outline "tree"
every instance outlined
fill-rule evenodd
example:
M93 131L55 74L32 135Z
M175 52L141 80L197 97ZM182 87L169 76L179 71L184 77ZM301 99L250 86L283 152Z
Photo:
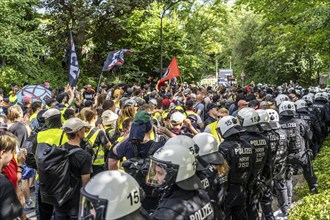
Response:
M0 5L0 12L1 16L0 23L0 70L1 76L0 83L7 88L9 84L14 81L21 82L35 82L40 80L39 76L41 75L42 69L38 68L42 65L40 59L45 53L46 48L41 44L42 36L39 26L40 23L35 7L38 6L38 1L34 0L3 0Z

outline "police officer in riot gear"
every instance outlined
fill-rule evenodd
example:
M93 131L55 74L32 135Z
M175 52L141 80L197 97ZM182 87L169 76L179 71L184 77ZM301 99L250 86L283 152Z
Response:
M279 107L279 111L281 128L285 131L289 140L288 149L288 163L293 164L291 165L297 164L303 168L303 174L310 188L310 192L314 194L317 193L317 185L318 183L317 178L314 173L311 158L311 152L308 146L308 142L306 141L309 138L305 124L301 119L295 118L296 110L293 102L288 101L284 101Z
M287 136L285 131L281 129L279 122L279 115L275 110L271 109L266 110L269 115L271 128L279 135L279 142L275 159L273 173L273 180L274 186L276 193L279 206L283 216L284 217L288 216L288 209L291 202L291 197L287 196L292 194L287 192L287 184L291 184L290 190L292 187L291 176L289 176L291 169L287 164L287 158L288 152L287 154L288 141Z
M228 184L227 193L225 199L225 219L240 220L248 219L246 207L247 199L247 188L250 181L253 167L252 167L254 158L253 149L252 145L243 139L240 139L240 133L245 131L240 125L235 117L231 116L225 116L219 120L218 125L218 131L221 136L224 140L220 145L219 148L220 153L223 155L228 164L230 168L228 175Z
M81 190L82 197L80 205L79 220L89 219L108 220L106 219L129 220L133 219L140 220L150 219L149 217L143 209L140 202L142 199L139 185L135 179L127 173L118 170L116 171L105 171L95 175Z
M322 128L322 133L324 138L327 136L328 132L328 127L330 123L330 112L328 111L327 104L328 100L327 99L324 95L323 93L316 93L314 97L314 102L313 107L317 109L318 109L318 117L320 120Z
M269 178L269 174L271 173L271 167L270 150L268 138L261 134L262 129L259 123L260 117L256 111L252 108L244 108L238 112L238 118L241 124L246 131L240 137L249 143L253 146L255 155L254 172L254 178L250 184L250 186L248 189L248 201L247 206L248 218L252 220L258 219L258 210L259 204L261 197L267 188L266 182Z
M211 190L209 196L213 205L214 210L215 214L215 219L220 220L224 219L224 202L227 189L228 177L228 172L229 168L227 163L224 159L224 157L220 154L219 150L219 146L215 137L208 133L198 133L193 139L198 146L200 150L199 151L199 155L201 158L209 163L209 165L206 170L210 185Z
M306 103L306 108L304 108L308 111L311 123L311 129L313 133L312 141L311 144L311 148L313 151L313 156L315 157L321 146L324 138L323 133L322 131L326 129L325 127L323 129L322 126L326 126L325 125L324 121L323 123L321 122L319 117L318 116L320 113L319 109L314 107L313 104L313 100L312 96L308 95L304 96L302 98Z
M151 217L156 220L161 219L181 219L200 220L204 219L209 220L214 219L214 211L210 199L207 194L202 188L199 178L195 175L196 169L196 160L189 150L181 147L177 144L165 144L162 148L158 149L150 158L149 170L146 179L146 183L163 191L162 197L160 200L159 205Z
M277 110L279 106L282 102L286 101L289 101L290 100L288 96L284 94L279 94L275 99L275 106Z
M178 135L174 137L169 139L166 143L167 144L176 144L181 147L184 148L188 149L195 158L197 163L196 174L199 178L202 184L203 189L207 192L209 196L212 194L212 190L210 186L209 175L208 177L207 169L209 165L209 163L202 159L199 155L199 147L192 138L186 135Z
M270 219L274 219L274 217L272 207L272 196L273 198L272 191L272 184L275 161L279 143L279 136L276 132L272 130L272 128L270 124L270 117L266 110L257 110L258 116L259 114L260 119L259 123L263 130L262 134L266 136L269 142L270 146L269 152L271 156L267 158L270 160L271 168L268 174L265 173L266 181L267 188L262 197L260 202L263 213L264 216L266 220Z
M318 143L322 138L321 132L322 133L321 129L317 123L317 121L309 111L308 111L307 107L307 102L303 100L298 100L293 104L295 104L296 110L298 117L306 122L309 135L310 142L309 145L313 153L313 157L315 158L319 148L319 143Z

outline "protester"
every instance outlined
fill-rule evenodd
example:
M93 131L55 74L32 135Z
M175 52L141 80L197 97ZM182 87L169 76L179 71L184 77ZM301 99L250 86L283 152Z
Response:
M70 165L70 171L79 181L78 186L72 196L70 200L69 200L61 206L57 207L55 205L55 220L70 219L78 219L79 206L80 196L80 188L86 185L90 178L91 171L92 167L92 162L90 154L83 150L79 150L81 151L77 151L69 157ZM63 125L63 129L68 139L67 143L64 144L64 148L69 151L80 147L81 140L84 138L85 130L89 125L88 123L84 122L80 119L76 118L71 118Z
M17 139L14 135L7 132L0 131L0 189L0 219L14 219L22 215L22 207L18 199L14 186L2 173L3 168L7 166L12 159L15 151L16 145L18 143Z

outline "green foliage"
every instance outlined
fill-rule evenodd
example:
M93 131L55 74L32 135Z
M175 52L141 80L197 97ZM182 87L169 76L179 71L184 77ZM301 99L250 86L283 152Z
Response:
M308 195L308 188L307 183L303 185L295 191L301 199L303 196L303 201L299 204L294 207L290 212L290 219L318 219L316 220L330 219L330 168L329 170L330 164L330 136L328 136L324 142L323 146L320 153L314 161L313 161L315 173L318 178L319 184L318 189L320 194L314 195Z
M41 33L38 27L39 23L40 23L34 8L39 2L35 0L2 0L0 6L0 65L1 81L5 87L13 81L22 82L28 81L35 78L34 72L36 72L36 67L39 65L40 57L44 55L45 47L40 43Z
M289 220L294 220L298 219L305 220L329 220L330 218L330 190L326 190L316 195L304 197L304 198L301 204L296 205L290 212Z
M237 2L241 5L238 9L241 10L242 5L246 5L256 14L263 19L258 22L259 28L254 30L258 33L251 37L256 44L256 48L251 56L247 56L246 61L243 66L244 70L249 78L261 83L264 79L267 82L279 84L293 79L303 85L309 85L317 83L320 75L328 72L330 61L330 41L329 37L330 33L329 25L330 13L330 5L329 1L320 0L312 1L298 1L300 0L286 1L254 0L241 0ZM235 45L239 46L241 42L246 46L244 39L249 41L249 35L241 41L238 41ZM241 51L237 54L244 54Z
M132 82L137 80L141 82L150 76L159 76L161 63L161 39L160 28L162 19L163 29L163 70L167 67L173 57L177 56L180 71L184 81L197 81L209 75L214 75L216 63L222 68L229 68L230 62L237 78L243 71L246 75L246 81L264 82L278 84L292 80L296 80L303 85L316 84L320 74L327 73L330 62L330 2L325 0L301 1L240 0L238 5L232 7L223 0L192 1L184 0L113 0L109 1L95 0L2 0L0 6L0 68L1 74L15 73L10 79L21 83L25 81L32 82L43 80L50 81L54 84L64 85L67 80L67 71L59 66L68 45L69 29L72 29L81 74L79 80L79 84L91 83L96 85L104 61L109 51L125 48L134 50L136 54L125 56L125 65L110 73L104 74L107 82L119 81ZM38 14L35 8L42 7L46 10L45 14ZM7 77L1 81L9 81Z

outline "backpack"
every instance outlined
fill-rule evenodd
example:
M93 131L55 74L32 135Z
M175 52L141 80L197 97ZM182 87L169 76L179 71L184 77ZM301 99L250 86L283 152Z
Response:
M36 156L37 145L38 145L37 141L37 137L39 130L40 132L45 130L46 129L42 128L34 131L32 131L32 132L28 138L23 142L22 147L26 149L27 151L26 162L25 160L26 165L30 168L37 169ZM61 145L62 143L64 132L62 132L59 144L57 145Z
M127 173L134 177L135 179L144 190L147 196L156 197L159 193L152 187L146 184L146 175L148 174L149 164L149 156L153 155L153 154L156 150L156 148L157 142L153 142L153 143L148 152L147 158L143 158L139 157L138 146L134 144L133 149L135 157L125 160L122 164L122 166L126 173Z
M83 138L80 143L80 147L84 150L88 152L92 157L92 161L94 161L95 157L95 155L91 141L89 139L94 135L97 130L96 128L93 128L88 135L88 136Z
M39 177L39 182L41 201L55 206L61 206L70 199L79 186L79 179L77 178L71 173L70 168L69 156L80 150L84 150L79 147L71 150L64 149L64 145L58 147L55 145L50 145L45 143L41 143L37 145L36 159L38 167Z
M22 146L24 148L27 150L26 161L25 160L26 165L30 168L37 169L37 163L36 165L35 155L37 143L37 135L38 133L34 131L32 131L31 135L25 140Z

